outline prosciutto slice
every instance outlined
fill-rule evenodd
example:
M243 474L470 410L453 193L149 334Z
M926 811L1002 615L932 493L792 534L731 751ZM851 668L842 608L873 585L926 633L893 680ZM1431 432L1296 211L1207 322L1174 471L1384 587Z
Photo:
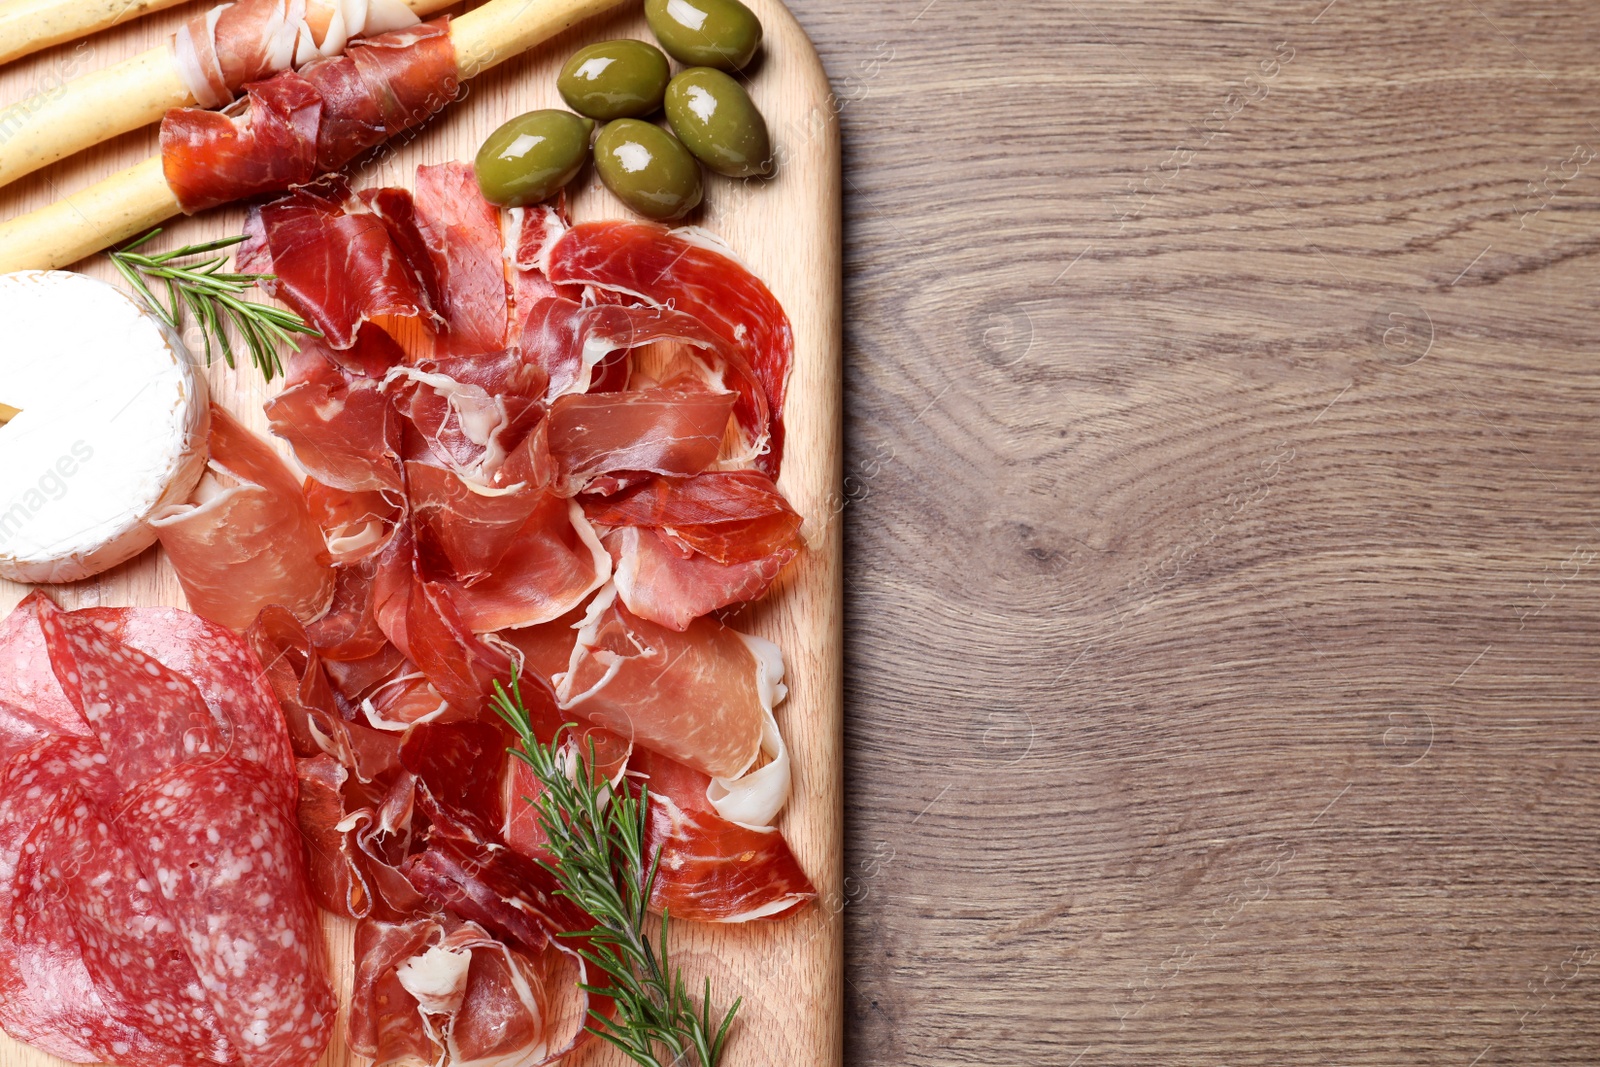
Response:
M506 489L478 487L450 471L413 463L407 467L422 554L438 559L439 569L455 588L452 599L473 632L485 633L546 623L567 613L610 578L610 559L580 508L545 487L520 485Z
M275 276L263 285L270 294L279 297L313 323L336 351L354 347L366 322L433 315L431 299L407 261L397 253L389 229L382 219L364 209L341 176L329 176L264 206L253 209L245 227L249 239L242 255L251 267L261 266ZM324 385L333 384L321 376Z
M316 618L327 608L334 589L334 576L325 545L297 481L270 447L220 408L215 408L211 417L209 482L203 481L200 502L165 508L151 520L196 614L240 631L248 627L263 607L277 603L304 619Z
M617 599L614 585L598 594L578 632L567 672L558 679L556 691L562 709L574 711L590 721L707 774L732 781L754 768L762 751L766 719L784 694L781 656L771 643L736 632L710 619L697 619L681 634L633 615Z
M656 530L627 527L607 532L602 539L614 561L613 578L620 598L631 614L683 633L694 620L717 610L756 599L765 594L795 553L792 549L781 550L771 556L741 563L723 564L691 551L687 553Z
M775 478L781 464L784 440L783 408L794 347L793 329L783 308L763 282L698 230L671 230L656 224L626 221L608 221L576 225L558 239L550 250L547 272L551 282L560 285L584 285L658 308L670 308L698 320L741 357L753 373L755 388L740 388L739 421L758 432L759 468Z
M737 400L735 394L712 392L693 380L680 380L668 385L631 392L561 396L552 403L544 438L557 467L557 485L566 496L582 492L604 476L627 472L648 472L683 475L699 473L716 461L730 414Z
M614 579L623 602L632 613L682 632L693 619L717 609L760 597L799 552L801 519L767 476L757 471L710 472L687 478L656 478L606 498L586 501L586 511L601 527L616 527L603 538L616 563Z
M439 310L445 324L439 355L473 356L505 349L509 311L508 292L502 248L501 222L498 210L483 198L472 164L458 163L418 167L416 185L416 222L431 269L440 290Z
M586 979L586 966L580 958L552 944L536 952L508 947L478 924L445 918L426 918L403 923L363 922L356 932L357 971L351 1009L350 1042L353 1052L373 1059L375 1067L407 1061L535 1066L552 1062L574 1049L584 1039L589 997L578 988Z
M285 71L246 87L247 101L222 113L194 108L169 110L161 126L163 172L184 211L190 214L223 203L306 184L318 176L335 170L401 131L420 125L456 97L460 83L446 18L353 42L343 55L315 60L299 72Z
M184 83L201 108L216 108L232 101L237 90L245 84L323 56L337 55L353 37L378 34L416 24L420 20L401 0L240 0L194 15L172 38L173 58Z
M651 908L685 920L730 923L783 917L816 898L816 891L779 831L772 827L751 827L725 819L707 799L708 777L649 751L641 750L632 761L629 780L647 785L650 804L646 850L660 849L661 861L651 900Z

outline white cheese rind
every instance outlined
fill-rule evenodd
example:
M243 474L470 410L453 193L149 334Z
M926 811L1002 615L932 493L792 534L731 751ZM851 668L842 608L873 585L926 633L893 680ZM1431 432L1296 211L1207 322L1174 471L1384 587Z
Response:
M120 564L148 548L156 538L147 521L157 509L186 500L205 469L209 408L205 383L182 344L136 302L116 288L76 273L28 271L0 276L0 321L6 322L6 338L0 346L0 401L22 411L0 429L0 577L33 584L78 581Z

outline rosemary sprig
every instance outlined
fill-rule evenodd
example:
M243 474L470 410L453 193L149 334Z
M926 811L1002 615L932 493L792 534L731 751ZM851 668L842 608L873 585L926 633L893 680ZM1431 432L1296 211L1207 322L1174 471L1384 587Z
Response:
M736 1001L717 1024L711 1006L711 983L707 977L699 1009L690 995L681 971L673 969L668 949L669 918L662 914L658 941L652 943L648 905L660 862L659 850L646 861L644 841L648 815L648 789L635 796L627 788L615 791L596 769L592 742L586 757L561 740L570 726L565 726L548 746L537 740L514 671L508 689L495 682L495 709L517 734L521 745L510 752L529 766L543 790L537 801L537 816L556 862L541 862L559 882L559 892L594 917L598 925L591 930L569 932L564 936L587 939L581 955L611 980L608 986L585 986L585 990L614 1000L615 1019L592 1009L589 1031L609 1042L643 1067L663 1067L684 1062L692 1051L700 1067L716 1067L741 1001Z
M235 355L227 328L229 321L237 328L255 364L269 382L284 371L277 347L280 342L298 351L293 334L321 337L321 333L291 311L240 299L241 294L274 275L225 272L221 269L229 257L209 255L245 242L244 234L157 254L143 254L136 251L163 231L160 227L108 255L118 270L151 309L169 328L178 331L186 308L200 325L205 339L205 356L208 366L213 359L213 339L220 347L229 367L235 367ZM164 303L155 296L145 278L165 283L167 299Z

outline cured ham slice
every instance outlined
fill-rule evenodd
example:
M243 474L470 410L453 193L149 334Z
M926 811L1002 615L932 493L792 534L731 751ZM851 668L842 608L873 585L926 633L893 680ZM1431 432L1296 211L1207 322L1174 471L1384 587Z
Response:
M573 287L552 285L543 275L524 273L517 287L520 325L519 351L550 374L550 397L595 391L610 356L662 341L680 342L701 353L701 359L721 371L725 367L753 389L755 384L743 357L694 317L669 309L610 304L588 304L566 295ZM764 434L767 410L764 398L753 399L749 422Z
M630 778L648 787L650 806L646 851L660 850L660 864L650 906L681 920L729 923L778 918L791 913L815 898L817 893L780 832L771 827L749 827L724 819L707 800L708 777L649 751L640 751L632 762Z
M447 374L403 366L391 373L385 383L401 415L409 421L406 458L445 467L478 484L488 485L516 442L507 440L524 409L518 398L495 394L479 384L459 381Z
M172 39L173 57L184 84L202 108L217 108L231 101L239 87L276 72L306 63L317 57L337 55L353 37L378 34L416 24L418 18L401 0L240 0L194 15Z
M398 492L401 488L398 460L400 445L398 420L380 383L372 380L340 381L336 385L310 381L290 388L267 403L266 410L273 432L289 443L299 464L323 485L351 492Z
M557 464L559 489L567 496L581 492L603 476L626 471L684 475L699 473L716 461L728 420L737 398L731 393L710 392L697 382L682 380L663 386L626 393L561 396L552 403L546 429L547 448Z
M322 532L330 559L342 573L369 561L382 552L404 515L405 503L401 493L386 491L368 491L352 492L332 488L308 478L304 491L313 520ZM335 592L336 606L329 611L335 611L341 594Z
M639 617L680 632L685 631L694 620L719 609L757 599L767 591L796 552L792 549L782 550L772 556L741 563L723 564L693 552L686 555L655 530L628 527L610 531L602 539L614 561L613 578L619 597L628 610Z
M326 752L364 782L374 781L399 767L399 739L355 720L353 709L350 718L345 718L324 672L319 655L298 620L281 608L265 609L247 636L265 666L261 673L277 695L295 754L305 758Z
M351 773L339 762L324 753L298 762L299 790L298 823L308 851L310 881L313 899L325 910L351 918L363 918L372 912L373 895L368 885L352 827L346 821L349 816L341 793Z
M372 660L382 654L387 646L387 640L377 623L374 599L374 580L377 562L371 559L337 568L334 597L328 611L309 628L310 641L326 660L344 663L358 663Z
M245 229L250 238L240 254L249 267L275 275L262 287L286 302L320 330L329 346L338 351L352 348L364 332L360 327L375 320L434 316L433 301L407 258L401 255L383 218L366 210L341 176L333 175L298 190L284 198L252 210ZM392 353L373 334L366 337L362 356L369 361ZM332 484L344 484L339 479L326 479Z
M411 1060L467 1064L513 1064L537 1067L563 1057L583 1040L589 999L578 987L585 979L585 966L579 958L551 945L535 953L509 948L476 924L446 919L418 919L402 924L365 921L357 930L357 971L351 1006L350 1045L357 1054L372 1058L376 1067Z
M508 762L503 793L505 809L500 835L512 849L532 859L549 862L554 859L547 849L548 837L540 821L538 801L544 790L531 769L522 760L514 758ZM584 758L599 776L615 785L620 784L634 747L621 737L599 727L586 726L570 731L564 738L565 752ZM539 731L541 741L548 743L554 738L556 727Z
M438 309L446 324L440 342L449 355L476 355L505 349L509 310L499 211L483 198L471 163L448 163L443 165L418 167L416 185L416 221L442 295Z
M799 550L802 519L767 476L755 471L711 472L684 479L657 478L593 505L588 510L593 520L603 525L648 527L664 531L671 540L716 562L728 564L749 562Z
M299 72L286 71L247 87L248 102L225 113L190 108L168 111L161 128L163 168L168 183L185 211L190 214L223 203L306 184L321 174L337 170L362 152L425 121L456 97L458 72L445 18L351 43L344 55L316 60Z
M494 681L507 676L511 664L505 650L480 640L467 621L457 601L457 587L449 583L427 579L420 575L412 536L397 537L385 553L374 590L376 619L390 641L413 663L429 685L462 717L476 717L491 694Z
M196 614L237 630L246 629L264 606L277 603L304 619L316 618L327 608L335 583L324 542L297 482L271 448L220 408L213 411L210 436L212 488L197 503L166 508L151 520ZM232 484L218 484L217 474Z
M476 491L459 481L452 487L463 499L434 508L429 501L440 500L418 489L418 523L428 522L429 538L449 561L454 591L451 599L472 631L480 634L545 623L565 615L610 578L611 560L579 506L545 489L531 489L497 493L493 490Z
M577 635L568 671L559 678L556 693L562 709L574 711L594 723L715 777L732 780L751 770L762 750L764 723L783 694L781 657L770 643L736 632L710 619L697 619L682 633L636 617L617 600L614 585L597 595Z
M712 472L684 479L657 478L605 498L586 502L586 512L603 527L618 527L603 538L616 563L614 579L623 602L633 614L680 631L701 614L760 597L799 551L801 519L765 474L755 471Z
M794 347L793 331L785 311L764 283L699 231L674 231L653 223L610 221L576 225L562 236L550 250L547 273L554 284L584 285L694 317L740 355L752 371L759 389L742 389L738 417L742 425L754 427L768 437L757 465L775 478L781 464L784 439L782 413Z

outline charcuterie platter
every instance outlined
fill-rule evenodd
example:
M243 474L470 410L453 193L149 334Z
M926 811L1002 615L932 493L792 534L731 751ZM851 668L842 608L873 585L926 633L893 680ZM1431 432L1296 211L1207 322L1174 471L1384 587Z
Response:
M0 306L24 309L0 370L0 544L0 629L0 942L0 1067L86 1062L338 1065L369 1062L837 1064L841 1055L840 165L835 106L815 50L778 0L746 0L761 28L726 65L631 3L506 0L452 7L420 0L333 3L339 22L273 32L284 62L230 85L232 54L206 4L138 5L155 13L87 35L40 29L43 47L0 70L0 204ZM109 85L135 86L94 131L27 128L33 115L92 113L74 82ZM31 139L66 158L30 175L6 142ZM98 3L82 4L85 31L117 21ZM243 317L244 333L207 323L206 306ZM140 127L152 99L189 110Z

